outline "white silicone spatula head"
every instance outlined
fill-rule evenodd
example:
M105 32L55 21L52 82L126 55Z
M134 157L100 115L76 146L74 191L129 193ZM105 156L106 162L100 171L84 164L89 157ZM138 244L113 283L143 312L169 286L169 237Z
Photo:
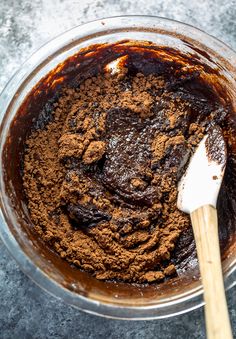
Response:
M213 127L200 143L190 161L185 175L181 179L178 189L179 191L177 204L179 209L190 214L191 221L195 240L200 271L202 284L204 289L205 313L207 336L210 339L233 339L229 316L224 289L223 275L222 272L218 230L218 222L216 204L218 195L225 169L226 163L226 148L221 129L218 127Z
M190 213L202 206L209 205L216 207L217 199L225 169L227 154L225 142L220 127L217 126L212 128L199 144L195 152L191 158L187 169L180 181L178 187L178 196L177 205L179 209L187 213Z

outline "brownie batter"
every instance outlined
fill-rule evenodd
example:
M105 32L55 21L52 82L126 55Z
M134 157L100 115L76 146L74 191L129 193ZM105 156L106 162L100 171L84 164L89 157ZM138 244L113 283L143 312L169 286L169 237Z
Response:
M64 259L102 280L115 280L140 283L147 282L162 281L167 277L176 274L175 262L172 257L180 235L185 232L189 232L190 224L189 216L178 210L176 205L177 195L177 183L183 173L190 156L206 131L213 125L221 125L228 112L209 88L204 88L199 72L173 77L173 72L166 75L151 71L144 73L130 71L128 67L122 67L121 71L112 73L107 69L83 81L77 86L65 87L53 106L50 116L43 124L37 123L28 139L24 160L24 187L32 220L39 235Z

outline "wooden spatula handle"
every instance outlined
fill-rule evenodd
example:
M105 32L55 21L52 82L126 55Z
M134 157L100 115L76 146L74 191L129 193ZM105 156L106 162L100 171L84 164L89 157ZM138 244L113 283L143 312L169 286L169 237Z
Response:
M210 205L206 205L201 207L190 214L195 238L202 282L204 290L205 308L205 313L207 336L210 339L232 339L232 334L228 311L225 294L222 270L219 244L217 212L215 208Z

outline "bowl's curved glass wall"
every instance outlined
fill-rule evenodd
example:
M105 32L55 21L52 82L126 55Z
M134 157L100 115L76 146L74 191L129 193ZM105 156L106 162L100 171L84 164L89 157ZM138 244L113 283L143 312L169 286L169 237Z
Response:
M236 54L229 48L219 41L192 27L173 21L154 17L136 16L111 18L93 22L74 28L53 40L44 46L28 59L10 81L1 95L1 138L0 142L1 160L0 186L1 184L1 217L0 232L2 239L25 273L31 277L36 283L49 292L65 301L86 311L112 317L131 319L141 319L160 318L177 314L202 306L202 289L197 271L190 271L180 277L172 279L163 284L157 285L144 286L105 282L99 281L87 274L71 267L48 248L38 239L33 235L32 226L22 192L22 184L20 178L20 154L28 130L11 125L16 112L29 92L38 82L44 76L61 62L81 49L93 44L118 41L123 39L142 40L148 40L160 45L173 47L185 53L195 52L203 62L221 70L230 97L235 107L236 80ZM236 243L232 234L223 255L223 263L226 279L226 288L232 286L235 282L236 252ZM23 117L24 126L32 122L32 117Z

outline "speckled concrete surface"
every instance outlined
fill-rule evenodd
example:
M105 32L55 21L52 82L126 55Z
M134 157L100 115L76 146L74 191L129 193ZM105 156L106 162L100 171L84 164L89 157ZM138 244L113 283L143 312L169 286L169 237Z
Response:
M23 61L42 44L58 34L76 25L101 17L125 14L149 14L163 16L179 20L194 25L223 40L236 50L236 0L227 1L219 0L174 0L135 0L109 0L105 1L81 0L0 0L0 91ZM65 305L47 294L32 283L20 270L0 241L0 339L55 338L128 338L132 339L167 338L205 338L203 315L203 310L197 310L190 313L165 320L130 322L104 319L83 313ZM236 336L236 287L227 294L234 332Z

